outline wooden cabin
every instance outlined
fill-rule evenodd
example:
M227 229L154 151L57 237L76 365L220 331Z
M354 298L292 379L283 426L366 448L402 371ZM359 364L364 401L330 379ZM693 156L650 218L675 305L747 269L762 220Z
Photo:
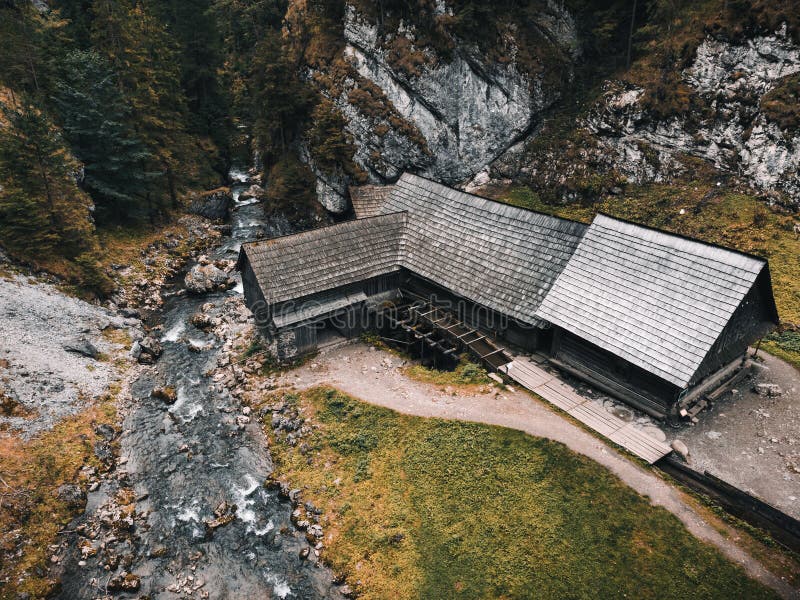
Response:
M766 260L600 215L589 226L467 194L411 174L404 174L394 186L365 186L350 190L357 219L303 233L242 245L238 265L243 277L245 300L276 357L285 361L336 340L356 336L374 324L371 320L383 303L405 293L430 299L433 304L444 307L465 323L514 347L551 354L554 363L653 415L661 417L676 414L691 395L725 378L748 347L778 322Z
M550 352L554 363L656 417L673 416L702 392L708 391L738 369L748 346L773 329L778 322L767 260L600 214L593 220L568 263L537 310L537 316L553 324L555 331Z

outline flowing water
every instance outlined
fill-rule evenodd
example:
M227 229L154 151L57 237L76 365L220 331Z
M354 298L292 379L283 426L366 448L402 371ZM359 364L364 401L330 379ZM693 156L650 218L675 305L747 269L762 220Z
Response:
M299 550L307 544L290 523L291 506L261 485L272 469L268 448L256 420L241 430L235 421L242 407L222 386L216 385L204 373L214 368L222 341L192 326L189 318L208 302L214 306L205 312L216 315L226 301L241 289L198 297L183 295L170 296L161 313L163 353L156 365L132 384L133 405L124 420L119 453L128 474L103 484L90 498L84 522L96 520L99 507L123 485L133 485L138 517L130 540L111 541L128 571L140 576L140 590L120 593L119 597L184 598L339 598L329 570L299 558ZM288 223L265 218L262 207L256 202L238 200L245 183L233 186L236 204L231 217L231 233L213 254L214 258L234 258L242 242L290 232ZM98 561L103 554L81 560L76 537L64 571L61 599L102 598L111 574ZM223 501L236 506L234 520L208 534L204 522L215 518L214 511ZM171 406L149 395L154 386L169 386L177 391L177 400ZM187 341L206 349L199 352L190 351ZM93 541L95 546L108 537L107 532Z

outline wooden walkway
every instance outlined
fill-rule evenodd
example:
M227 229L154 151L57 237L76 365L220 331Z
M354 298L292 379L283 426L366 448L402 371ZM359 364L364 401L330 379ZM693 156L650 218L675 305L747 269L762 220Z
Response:
M513 361L498 369L525 387L561 409L610 440L651 464L655 462L671 452L671 448L665 443L658 440L611 414L603 408L590 400L580 395L570 386L544 370L529 358L516 357Z

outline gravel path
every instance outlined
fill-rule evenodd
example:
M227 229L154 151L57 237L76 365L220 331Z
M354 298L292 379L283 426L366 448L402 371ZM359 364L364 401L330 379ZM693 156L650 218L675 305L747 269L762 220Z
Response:
M10 278L0 278L0 392L20 406L25 415L0 414L0 422L27 437L48 429L60 420L81 410L86 400L104 393L116 375L112 363L67 350L67 346L84 346L88 342L100 353L107 354L119 347L106 341L101 332L108 327L125 328L139 325L138 320L122 318L103 308L66 295L50 284L34 282L26 277L18 275Z
M790 365L761 351L762 364L755 379L743 381L736 390L723 395L711 411L700 412L698 424L667 432L669 438L676 436L686 443L690 451L690 465L696 469L709 471L729 482L752 493L796 518L800 518L800 373ZM760 395L754 391L754 384L776 385L780 395Z
M719 548L729 559L743 567L749 575L775 590L784 598L800 598L800 590L794 589L783 579L773 574L732 540L725 537L691 505L683 494L652 471L645 469L549 408L546 404L521 391L477 390L471 393L418 382L407 377L399 367L402 359L362 344L352 344L324 352L313 362L286 373L278 379L277 384L303 389L321 384L328 384L365 401L412 415L466 420L514 428L533 435L561 442L574 451L589 457L606 467L637 492L648 497L654 505L661 506L675 514L696 537Z

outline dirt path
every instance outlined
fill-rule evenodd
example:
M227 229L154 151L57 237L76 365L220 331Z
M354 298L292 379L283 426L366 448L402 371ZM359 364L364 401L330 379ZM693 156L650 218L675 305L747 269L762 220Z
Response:
M574 451L589 457L606 467L637 492L648 497L654 505L661 506L675 514L696 537L719 548L729 559L743 567L749 575L775 590L784 598L800 598L800 591L791 587L786 580L773 574L732 540L725 537L694 508L680 491L650 471L641 467L600 440L558 414L543 402L522 391L486 392L465 393L415 381L406 376L400 367L402 359L362 344L351 344L323 353L314 361L282 375L276 383L302 389L321 384L328 384L365 401L411 415L466 420L514 428L532 435L560 441Z

